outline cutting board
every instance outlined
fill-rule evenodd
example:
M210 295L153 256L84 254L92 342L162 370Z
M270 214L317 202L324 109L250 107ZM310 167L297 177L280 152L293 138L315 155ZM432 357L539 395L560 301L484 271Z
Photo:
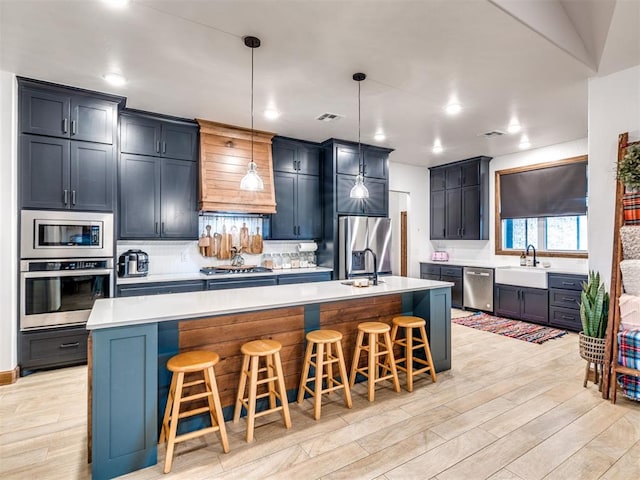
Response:
M260 233L260 229L261 228L257 227L257 233L251 236L251 253L256 254L262 254L263 250L263 239L261 234Z
M223 225L221 237L220 242L220 249L218 255L218 259L230 259L231 257L232 236L226 232L226 227L227 226Z

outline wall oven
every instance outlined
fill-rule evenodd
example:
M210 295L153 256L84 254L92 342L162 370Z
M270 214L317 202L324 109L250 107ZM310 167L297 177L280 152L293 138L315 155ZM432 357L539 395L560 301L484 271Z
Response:
M114 271L112 258L102 259L90 259L32 260L21 260L20 265L21 294L20 305L20 331L85 324L96 299L111 297L114 287Z
M21 259L44 258L50 259L71 258L86 258L113 257L114 248L113 233L113 213L57 211L22 210L21 215Z

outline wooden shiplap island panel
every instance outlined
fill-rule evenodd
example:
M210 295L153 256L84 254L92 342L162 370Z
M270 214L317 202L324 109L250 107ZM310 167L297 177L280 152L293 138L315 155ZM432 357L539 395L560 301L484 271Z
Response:
M87 325L92 337L91 379L93 395L91 399L92 475L93 480L112 478L156 463L158 433L171 376L166 367L167 360L181 351L200 348L214 350L223 358L215 368L225 408L225 419L230 419L241 367L240 347L244 342L260 338L274 338L282 343L283 366L289 399L295 399L301 369L305 334L319 328L333 328L344 332L343 344L351 359L357 323L371 320L389 322L395 315L414 315L426 319L436 372L451 368L450 283L401 277L384 277L384 283L366 288L356 288L337 281L108 299L96 300ZM195 416L188 419L181 425L185 432L200 426L206 419Z

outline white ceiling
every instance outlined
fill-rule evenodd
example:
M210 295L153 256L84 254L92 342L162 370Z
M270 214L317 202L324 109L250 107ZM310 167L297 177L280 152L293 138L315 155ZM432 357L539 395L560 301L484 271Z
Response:
M263 45L255 51L255 128L317 142L332 137L357 140L357 84L350 77L360 70L368 75L362 86L362 142L373 143L376 130L383 130L387 138L382 144L396 149L391 158L404 164L431 165L479 155L500 155L517 151L521 134L487 139L477 135L496 129L505 131L511 119L517 117L534 148L587 136L587 78L640 64L640 0L428 0L416 1L394 0L276 0L248 1L132 0L126 8L114 8L99 0L0 0L0 68L23 76L127 96L127 107L191 118L196 117L246 127L250 126L250 51L242 42L243 35L258 35ZM108 71L119 71L129 80L126 86L117 88L107 85L101 76ZM442 111L452 96L464 106L461 113L451 118ZM327 111L345 116L332 123L319 122L314 118ZM283 114L275 121L265 119L261 112L272 105ZM438 156L430 151L436 137L446 149Z

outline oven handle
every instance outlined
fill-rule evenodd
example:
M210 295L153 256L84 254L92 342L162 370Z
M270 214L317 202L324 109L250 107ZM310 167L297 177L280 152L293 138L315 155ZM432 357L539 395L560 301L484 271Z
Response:
M109 275L113 273L113 269L97 269L93 270L72 270L50 271L26 272L22 272L22 275L26 278L35 278L58 277L74 276L85 275Z

